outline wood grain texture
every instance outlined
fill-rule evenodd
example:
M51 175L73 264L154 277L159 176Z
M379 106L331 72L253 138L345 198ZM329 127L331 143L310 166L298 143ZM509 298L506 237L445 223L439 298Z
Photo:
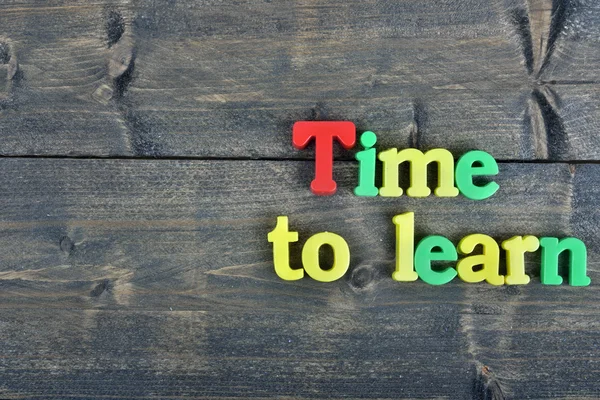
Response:
M518 234L577 236L587 241L590 254L589 274L594 282L600 280L597 201L599 169L597 165L535 164L503 164L497 180L502 189L489 201L475 202L464 199L357 198L351 193L357 174L355 163L337 162L335 171L341 191L330 198L314 197L307 188L313 165L307 161L220 161L48 160L2 159L0 181L0 307L0 393L7 398L193 397L298 398L479 398L499 390L508 398L595 398L600 390L596 376L600 293L595 282L589 288L551 287L540 285L538 256L526 260L532 283L522 287L495 287L454 282L438 288L420 282L399 284L391 279L394 262L394 229L390 217L409 210L416 213L417 238L440 233L456 241L468 233L483 232L500 240ZM292 264L298 266L300 245L313 233L328 230L343 235L352 250L351 269L343 279L327 285L307 279L285 283L274 274L267 234L274 226L277 215L289 215L291 227L300 232L300 242L292 246Z
M545 94L550 90L562 99L564 82L587 83L578 90L564 93L572 104L586 104L591 111L588 117L598 124L595 73L598 63L598 49L594 34L599 22L594 1L506 0L418 1L263 1L225 2L184 0L164 3L153 1L83 1L13 2L0 5L0 42L13 43L20 70L0 104L0 154L18 155L283 158L309 158L311 153L294 151L288 138L293 121L305 119L342 119L355 121L359 130L377 131L381 147L446 147L460 153L473 148L484 149L500 159L597 160L598 148L589 125L568 124L572 114ZM350 153L338 151L337 158L352 158Z
M600 17L600 3L591 0L552 1L552 20L548 37L548 56L541 70L541 78L545 81L555 80L574 84L590 82L597 84L600 61L600 44L598 39L600 32L600 26L598 22Z
M0 1L0 327L0 399L200 398L309 399L600 399L599 369L600 188L600 96L598 88L600 9L596 0L243 0L76 0ZM360 131L375 130L379 147L449 148L456 156L478 147L500 159L499 192L487 201L475 202L464 199L359 198L351 194L358 178L355 162L336 161L337 196L313 197L308 188L313 175L312 150L298 152L291 147L291 126L296 120L353 120ZM500 241L515 235L577 236L588 245L590 288L542 286L539 281L539 254L526 259L531 285L503 288L454 282L440 287L394 281L394 214L415 211L417 240L429 234L443 234L455 242L474 231L488 234ZM292 246L292 264L299 267L301 246L314 232L333 231L347 239L353 256L350 269L344 278L328 285L308 279L286 283L275 276L267 236L279 215L288 215L301 240ZM351 160L354 154L337 149L337 160Z

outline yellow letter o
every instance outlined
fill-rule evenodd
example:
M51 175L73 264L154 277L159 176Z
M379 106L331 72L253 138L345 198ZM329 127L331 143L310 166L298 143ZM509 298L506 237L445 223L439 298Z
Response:
M340 279L347 272L350 262L350 252L347 242L340 236L336 234L328 232L323 232L314 235L307 240L302 251L302 262L305 270L309 276L315 280L323 282L331 282ZM327 270L321 269L319 259L319 251L321 246L326 244L332 247L333 253L333 264L331 268Z

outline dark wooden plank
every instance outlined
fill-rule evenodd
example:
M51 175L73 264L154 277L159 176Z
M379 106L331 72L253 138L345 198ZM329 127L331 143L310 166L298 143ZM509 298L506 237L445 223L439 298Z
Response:
M547 126L547 140L554 145L549 146L556 159L569 160L599 160L600 139L598 134L600 111L600 91L597 84L587 84L575 85L567 84L555 86L551 89L545 89L542 94L532 97L536 106L543 110L545 120L549 122Z
M549 23L531 2L470 0L457 2L419 1L337 1L321 2L287 1L209 2L179 1L165 5L161 2L101 2L13 2L2 5L0 41L13 44L20 69L0 106L0 153L8 155L83 155L308 158L311 154L294 151L289 139L292 122L303 119L343 119L355 121L360 130L376 130L382 146L447 147L457 151L478 147L506 160L531 159L564 159L565 149L553 145L552 122L533 95L550 83L539 83L534 69L540 61L537 38L545 37ZM568 130L561 135L589 139L589 131ZM580 149L567 158L593 158L591 151ZM587 101L589 92L583 91L573 101ZM348 158L352 155L340 152L336 156ZM539 1L543 12L548 1Z
M7 398L193 397L303 398L479 398L498 387L507 398L593 398L600 389L596 378L600 271L598 267L597 206L599 165L503 164L497 180L502 189L489 201L475 202L464 199L362 199L351 194L357 175L354 163L336 163L339 194L330 198L314 197L308 189L312 167L309 161L192 161L6 159L0 160L0 298L0 393ZM456 241L467 233L482 232L501 240L516 234L579 236L589 245L591 287L583 288L541 286L537 257L528 258L527 271L534 277L528 286L492 288L486 284L470 285L457 281L441 287L393 282L394 232L390 217L404 211L416 212L417 237L440 233ZM312 233L328 230L343 235L352 248L351 271L342 279L329 285L306 279L295 282L281 281L273 272L267 232L273 228L277 215L289 215L291 227L300 232L300 244L292 246L294 265L298 265L300 246Z
M600 71L600 44L598 40L600 32L600 5L594 1L563 1L551 1L552 18L547 19L551 24L548 28L548 35L544 39L547 49L547 54L540 72L541 79L547 82L555 80L559 82L572 84L587 83L600 84L598 78Z
M524 39L523 47L530 56L528 67L533 84L525 118L526 129L531 133L532 143L537 157L555 160L598 160L599 144L596 138L599 105L597 72L600 50L594 32L598 30L600 19L600 9L596 2L574 1L528 0L527 11L517 12L516 16L522 27L522 32L529 32L529 36L521 34Z
M108 15L103 8L103 4L86 1L74 1L67 4L61 1L35 2L19 1L0 4L0 44L11 48L8 56L18 62L18 71L12 79L10 85L0 85L0 129L1 134L0 154L7 155L21 154L72 155L126 155L130 146L126 134L127 130L117 110L92 100L92 93L107 80L107 61L110 55L107 43L106 26ZM0 62L0 83L6 81L5 66Z

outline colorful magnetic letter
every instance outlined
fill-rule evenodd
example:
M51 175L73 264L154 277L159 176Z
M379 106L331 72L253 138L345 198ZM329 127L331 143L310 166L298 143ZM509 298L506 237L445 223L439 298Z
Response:
M493 181L482 186L478 186L473 183L473 176L488 175L497 175L499 171L496 160L489 154L483 151L476 150L470 151L463 155L459 160L456 167L456 185L464 196L473 200L482 200L490 197L499 189L499 185ZM480 164L480 166L472 166L476 163Z
M420 278L427 283L433 285L442 285L451 281L458 274L454 268L448 267L441 271L434 271L431 266L431 261L456 261L458 257L456 250L452 242L443 236L428 236L421 240L418 245L415 252L415 268ZM434 251L435 248L438 248L442 251Z
M315 138L315 178L311 183L311 191L317 195L331 195L335 193L337 185L333 178L333 142L335 138L344 148L349 149L354 146L356 138L356 129L354 123L347 121L299 121L294 124L293 129L293 144L296 148L301 149L305 148L312 139Z
M528 235L523 237L519 236L515 236L502 242L501 246L506 252L507 275L505 277L505 283L508 285L522 285L530 283L530 277L525 272L524 252L535 252L539 247L540 243L538 238L534 236Z
M426 197L430 195L431 191L427 185L427 165L434 161L438 163L438 186L435 190L435 195L439 197L456 197L459 193L458 189L454 186L454 159L452 155L448 150L442 149L433 149L428 151L424 154L420 150L411 148L398 151L395 147L387 150L380 152L378 157L383 163L383 173L382 186L378 193L385 197L396 197L401 196L403 192L399 185L399 165L405 162L410 162L410 186L407 190L408 197Z
M350 252L347 242L340 236L336 234L328 232L323 232L311 236L306 242L302 251L302 262L306 271L310 277L318 281L325 282L332 282L342 277L348 269L350 261ZM321 246L326 244L332 247L334 264L330 269L326 270L321 269L319 258L319 250Z
M483 247L483 254L466 257L458 262L457 267L459 278L466 282L473 283L480 282L485 280L490 284L499 286L504 284L504 277L499 274L499 263L500 251L497 242L489 236L481 234L473 234L463 238L459 243L458 250L461 254L468 254L472 253L477 245L481 244ZM482 269L475 271L473 267L477 265L483 265Z
M376 134L371 131L366 131L361 135L360 142L365 149L365 150L356 153L355 157L359 162L359 185L355 188L354 192L356 196L378 196L379 191L375 184L376 151L373 147L377 140Z
M273 258L275 270L279 277L284 280L296 280L301 279L304 275L304 269L291 269L289 262L289 243L296 242L298 241L298 232L288 232L288 216L278 216L276 228L268 234L268 241L273 243Z
M569 284L572 286L589 286L592 280L586 275L587 251L585 244L580 240L576 238L567 238L560 240L556 238L544 237L540 239L540 245L542 248L542 264L540 278L542 284L551 285L560 285L563 280L558 273L558 264L559 254L564 251L568 250L570 254L569 261L570 265L569 270Z
M396 227L396 269L392 276L393 279L397 281L414 281L418 279L418 275L414 268L414 212L408 212L406 213L394 216L392 220Z

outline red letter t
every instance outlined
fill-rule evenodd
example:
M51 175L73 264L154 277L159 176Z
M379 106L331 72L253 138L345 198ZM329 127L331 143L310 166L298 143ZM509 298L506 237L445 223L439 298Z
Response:
M315 147L315 178L311 183L311 191L317 195L333 195L336 191L336 182L332 179L333 155L333 140L337 139L344 148L349 149L354 146L356 138L356 129L354 123L347 121L299 121L294 124L293 129L293 143L294 147L301 149L305 148L314 136L316 144Z

